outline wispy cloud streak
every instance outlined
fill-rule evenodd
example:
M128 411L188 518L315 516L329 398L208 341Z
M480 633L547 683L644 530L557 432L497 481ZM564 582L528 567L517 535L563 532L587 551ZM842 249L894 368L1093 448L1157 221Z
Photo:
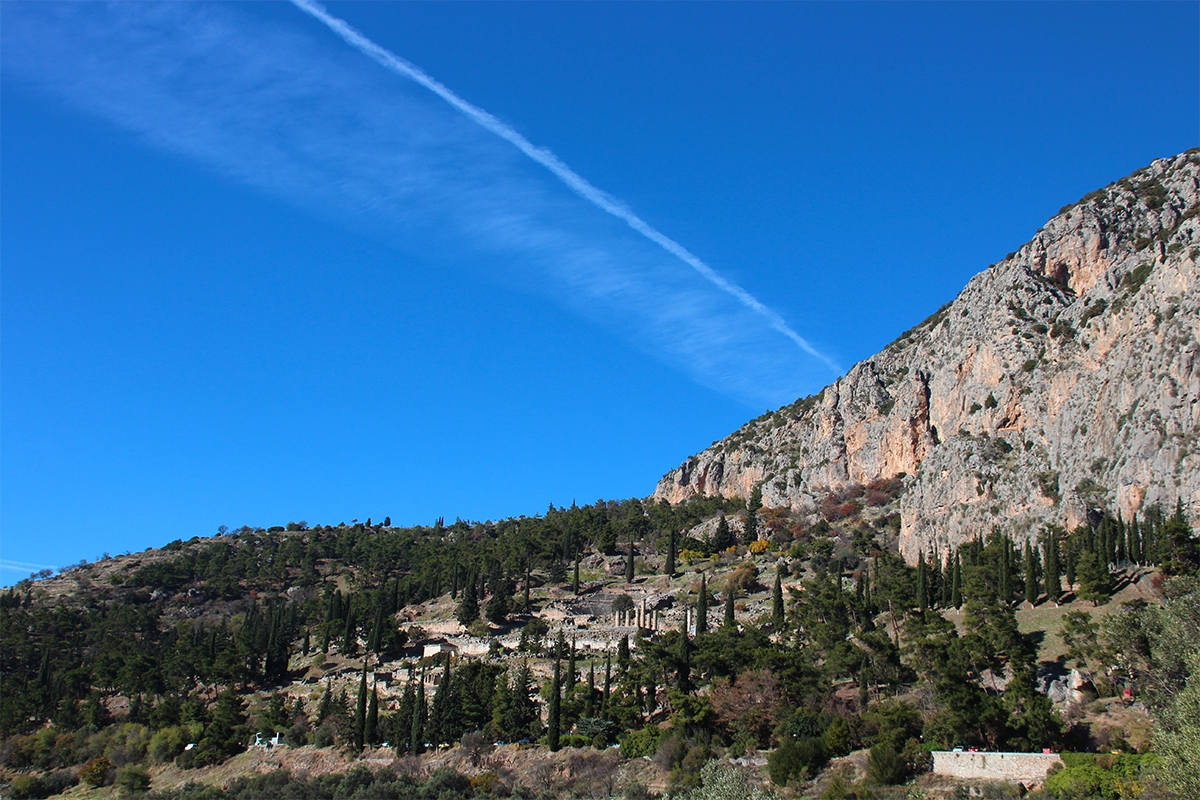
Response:
M625 205L593 185L571 169L547 148L537 146L495 116L467 101L416 66L372 41L343 20L328 13L324 7L312 0L290 0L293 4L323 23L349 44L390 70L414 81L426 88L482 127L510 143L531 159L547 169L577 194L600 209L624 222L631 228L689 266L714 285L766 320L772 328L787 337L807 353L823 362L836 374L843 371L832 359L820 352L787 324L779 314L766 306L743 288L723 277L710 266L685 248L641 219Z
M604 193L484 111L478 119L416 79L396 80L394 70L381 70L357 48L274 15L260 15L256 4L140 3L6 3L0 59L9 86L44 90L127 131L157 149L181 155L225 176L392 243L406 256L380 284L378 297L403 302L406 287L470 272L482 280L536 295L569 309L704 385L759 410L783 404L827 382L832 363L785 325L780 316Z

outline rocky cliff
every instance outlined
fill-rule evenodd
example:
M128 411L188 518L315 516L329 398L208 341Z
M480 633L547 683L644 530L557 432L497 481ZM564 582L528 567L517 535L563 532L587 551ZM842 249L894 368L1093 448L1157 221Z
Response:
M1051 523L1077 525L1092 508L1112 507L1127 517L1148 504L1184 502L1194 516L1200 505L1200 357L1197 277L1200 248L1200 149L1152 164L1062 210L1023 247L974 277L956 299L819 393L756 419L662 478L653 497L675 503L697 494L747 497L758 486L765 506L786 506L816 516L829 493L880 479L903 477L900 547L910 561L937 545L941 552L997 525L1020 539Z

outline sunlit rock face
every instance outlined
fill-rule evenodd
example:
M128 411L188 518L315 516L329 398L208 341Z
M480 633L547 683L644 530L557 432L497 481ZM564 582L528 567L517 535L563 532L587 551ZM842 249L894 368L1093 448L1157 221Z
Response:
M1183 502L1193 518L1200 507L1200 397L1197 273L1200 251L1200 150L1156 162L1064 209L1019 250L975 276L954 301L816 395L752 421L661 478L653 497L675 503L696 495L748 496L758 486L765 506L787 506L816 518L829 491L903 475L906 489L901 498L901 550L910 561L936 547L942 553L998 526L1018 539L1037 534L1045 524L1077 525L1091 509L1106 507L1129 517L1149 504Z

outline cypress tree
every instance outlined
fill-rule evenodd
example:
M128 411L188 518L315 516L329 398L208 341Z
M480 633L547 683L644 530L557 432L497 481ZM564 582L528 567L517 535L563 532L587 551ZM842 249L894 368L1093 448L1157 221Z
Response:
M561 689L561 664L559 656L559 649L556 645L551 691L548 703L548 747L553 752L560 750L560 735L561 713L560 697Z
M1123 563L1127 561L1127 554L1126 541L1127 537L1126 530L1126 526L1121 515L1119 513L1116 528L1116 552L1115 554L1117 563Z
M365 743L374 746L379 745L378 730L378 700L376 687L372 686L365 723L364 732L364 739Z
M410 737L412 745L412 752L418 755L424 752L424 741L426 712L424 686L424 670L422 669L418 677L415 702L414 703Z
M364 660L357 700L354 727L354 743L356 750L362 751L364 743L367 700L367 661Z
M696 625L696 635L698 636L707 632L707 613L708 607L707 598L708 594L706 580L706 575L702 573L702 580L697 608Z
M594 717L595 678L595 667L594 662L590 661L589 662L588 689L585 700L585 717Z
M634 535L632 527L629 534L628 553L625 568L625 579L626 583L632 583L635 577L634 560Z
M393 744L399 752L409 751L412 747L411 730L416 707L416 700L413 669L410 665L408 672L408 681L395 716L394 729L393 734L396 740Z
M577 553L574 560L574 566L572 584L572 590L574 595L579 595L580 591L580 555Z
M669 540L666 561L664 567L664 574L669 577L674 577L676 570L676 559L677 555L676 550L677 546L676 541L676 534L673 527L669 534Z
M617 658L618 667L620 671L624 671L629 666L630 658L629 638L627 634L622 636L618 643Z
M735 613L734 603L735 589L731 580L728 581L725 594L724 614L723 627L732 629L736 629Z
M601 709L601 715L607 717L608 712L611 688L611 653L606 652L604 685Z
M354 655L357 651L356 635L357 631L354 620L353 612L348 607L345 618L345 624L343 634L343 655Z
M927 585L926 564L923 551L918 560L916 579L917 587L917 603L918 609L922 612L927 611Z
M302 651L303 655L306 656L310 653L310 632L308 627L306 627L305 630Z
M1039 595L1037 573L1037 562L1034 556L1030 542L1026 540L1023 554L1024 568L1024 598L1031 606L1035 605Z
M1130 538L1129 547L1130 559L1139 565L1144 564L1144 558L1142 548L1142 542L1139 524L1136 512L1135 512L1128 527L1128 534Z
M1057 604L1061 594L1061 590L1058 541L1056 533L1053 529L1048 528L1045 533L1044 545L1043 574L1048 598Z
M576 640L573 638L570 645L567 674L566 679L566 689L568 694L573 690L576 684L576 671L577 667L576 658Z
M781 576L779 567L777 567L774 581L772 599L772 624L776 631L782 631L785 623L785 613L781 581ZM865 573L862 580L865 585Z
M951 605L957 609L961 607L962 603L961 584L962 586L962 563L960 555L956 550L953 570L951 590Z

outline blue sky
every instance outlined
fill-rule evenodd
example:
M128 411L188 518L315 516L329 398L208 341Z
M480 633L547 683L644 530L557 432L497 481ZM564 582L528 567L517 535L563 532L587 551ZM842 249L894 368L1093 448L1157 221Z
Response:
M375 44L407 61L602 192L589 198L425 87L380 65L294 4L7 3L0 4L0 579L232 527L390 517L398 524L540 513L548 506L649 494L661 474L758 413L817 390L955 295L970 276L1026 241L1059 207L1158 158L1200 145L1200 8L1194 3L1009 4L331 3L326 8ZM685 249L710 275L644 236L647 229Z

